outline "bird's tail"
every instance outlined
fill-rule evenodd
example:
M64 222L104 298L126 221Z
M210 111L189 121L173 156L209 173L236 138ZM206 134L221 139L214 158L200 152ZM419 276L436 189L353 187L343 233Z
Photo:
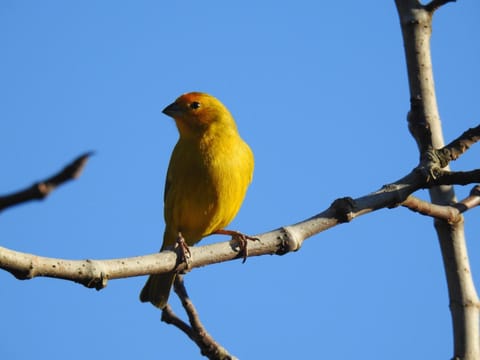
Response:
M141 302L151 302L155 306L162 309L167 305L169 295L173 282L177 273L173 272L169 273L150 275L147 281L140 294L140 298Z

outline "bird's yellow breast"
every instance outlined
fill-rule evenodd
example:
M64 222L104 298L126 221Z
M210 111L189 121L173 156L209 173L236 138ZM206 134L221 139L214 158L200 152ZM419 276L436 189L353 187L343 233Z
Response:
M212 132L198 139L194 138L180 138L172 154L167 177L164 213L166 224L164 243L164 248L173 244L180 231L187 242L191 246L203 237L227 226L236 215L242 203L253 174L254 161L252 151L236 132Z

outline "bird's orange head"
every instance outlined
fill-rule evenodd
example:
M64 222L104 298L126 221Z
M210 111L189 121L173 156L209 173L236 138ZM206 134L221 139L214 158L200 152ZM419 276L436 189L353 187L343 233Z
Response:
M209 94L198 92L191 92L182 95L164 109L163 113L171 117L175 120L181 136L190 136L201 135L210 130L215 128L222 129L231 129L236 131L236 126L232 116L226 107L217 99Z

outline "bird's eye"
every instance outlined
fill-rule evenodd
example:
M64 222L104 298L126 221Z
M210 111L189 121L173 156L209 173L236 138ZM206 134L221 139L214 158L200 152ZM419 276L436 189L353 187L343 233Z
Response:
M196 101L195 101L191 103L190 104L190 108L195 110L196 109L200 108L200 103Z

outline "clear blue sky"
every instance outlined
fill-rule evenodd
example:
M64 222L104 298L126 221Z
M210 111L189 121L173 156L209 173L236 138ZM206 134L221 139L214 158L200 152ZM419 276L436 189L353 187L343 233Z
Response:
M163 229L163 184L169 157L178 136L173 121L160 111L182 93L195 90L212 93L231 109L242 135L256 153L255 177L242 209L230 227L253 235L304 219L327 208L336 197L359 197L403 176L416 165L418 153L405 124L409 98L401 34L394 1L328 1L263 2L187 1L175 2L143 1L5 1L0 2L0 110L1 194L16 190L52 174L83 151L97 151L80 179L58 190L45 202L25 205L1 213L0 246L45 256L77 259L127 257L155 252L160 246ZM447 293L440 253L431 220L399 208L379 211L311 238L299 252L281 257L258 257L195 270L186 277L188 289L212 335L240 359L364 359L447 359L453 354ZM199 358L199 350L175 328L160 322L158 310L137 300L145 277L113 281L100 293L70 282L39 278L20 282L7 273L0 272L1 295L0 359L144 359ZM438 100L447 141L479 123L480 45L480 4L474 0L462 0L441 9L435 16L432 49ZM473 272L480 287L480 229L477 209L466 215L466 227ZM478 168L478 148L474 148L454 165L454 169ZM462 198L471 186L457 189ZM178 302L172 301L174 308L181 312ZM204 243L227 239L209 238Z

